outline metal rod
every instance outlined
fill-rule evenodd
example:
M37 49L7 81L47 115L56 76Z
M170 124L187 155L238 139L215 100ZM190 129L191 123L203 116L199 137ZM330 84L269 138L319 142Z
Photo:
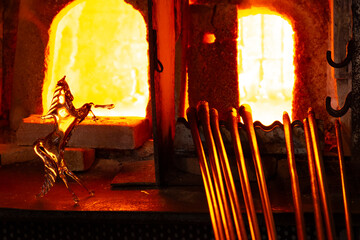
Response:
M188 75L187 68L188 43L190 28L190 11L189 0L184 0L182 1L181 2L181 37L181 48L182 50L180 55L181 59L180 68L180 83L179 102L178 113L179 117L184 117L186 108L187 88L188 88L187 75Z
M335 126L337 142L337 146L339 162L340 173L341 179L342 191L344 206L345 217L346 225L347 236L348 240L349 240L353 239L353 235L352 226L351 216L349 208L347 190L347 186L345 174L345 170L344 159L343 148L342 139L340 122L337 118L335 121Z
M275 226L269 197L262 165L261 158L258 146L254 127L252 117L251 110L250 106L246 105L242 105L239 110L239 113L243 120L248 136L253 159L257 178L257 181L259 188L262 205L263 210L268 234L268 237L270 240L277 239Z
M155 33L153 27L153 0L148 0L148 23L147 23L149 47L148 53L149 57L149 77L150 89L151 109L152 131L154 142L153 140L154 150L154 158L155 170L156 184L161 185L164 180L164 169L160 169L163 164L162 150L161 148L162 146L160 142L161 135L161 130L160 125L157 120L158 118L157 114L159 114L159 108L156 103L157 102L155 82L155 48L154 44L158 44L154 41L156 38Z
M243 220L240 206L238 197L229 162L225 148L222 138L219 125L219 119L217 110L212 108L210 111L210 119L211 127L214 139L222 168L223 173L227 191L228 193L231 206L231 209L235 226L236 232L238 239L247 239L247 235L245 227Z
M198 106L198 115L203 129L208 151L210 166L214 181L215 185L216 196L217 196L224 227L226 239L235 239L235 232L232 220L229 206L224 186L223 177L221 172L221 168L218 156L216 150L216 148L210 125L209 106L207 102L203 101Z
M289 116L287 112L284 112L283 117L284 130L287 152L287 156L288 162L291 181L291 185L293 201L295 210L295 214L297 234L298 239L306 240L305 224L302 205L300 189L299 184L297 171L296 167L294 149L292 128Z
M105 108L109 109L109 110L114 108L116 106L113 104L105 104L103 105L94 105L95 108Z
M328 190L325 173L322 155L320 152L319 140L318 139L317 126L313 110L309 107L308 114L308 118L310 131L314 154L315 163L315 167L317 175L317 178L319 186L320 196L324 217L327 239L331 240L335 238L335 231L333 219L332 210L330 204L330 200L328 196Z
M201 140L197 124L198 120L197 121L196 110L195 108L189 108L187 111L187 116L188 118L195 147L199 159L199 163L207 199L212 224L214 232L215 239L225 239L225 235L224 230L222 225L221 216L219 211L219 207L215 196L214 187L211 178L208 165L206 159L205 154Z
M228 122L230 126L230 129L232 141L236 159L239 176L240 181L244 200L247 213L250 231L252 239L261 239L261 236L258 224L255 207L254 206L253 198L250 184L247 172L245 160L241 144L238 128L237 113L235 109L232 109L228 117Z
M325 239L323 229L322 216L321 212L320 199L317 179L316 174L314 156L311 137L311 133L310 133L308 120L307 118L303 120L304 127L304 131L306 143L307 152L308 158L309 172L311 184L312 197L313 201L314 211L315 222L317 234L317 239L319 240L323 240Z

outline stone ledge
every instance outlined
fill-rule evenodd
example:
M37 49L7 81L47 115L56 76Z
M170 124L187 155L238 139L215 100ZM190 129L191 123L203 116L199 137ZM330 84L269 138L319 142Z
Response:
M14 144L0 144L0 160L1 158L0 165L7 165L24 162L31 161L37 159L41 161L39 156L37 156L32 147L28 146L18 146ZM64 159L66 164L71 171L85 171L89 169L92 165L95 159L95 150L93 149L69 148L65 148Z
M148 119L137 117L98 117L98 121L94 121L90 118L87 118L80 124L74 128L71 138L67 145L69 147L92 148L119 149L134 149L139 147L147 140L151 137L151 130ZM31 115L30 117L24 118L16 134L17 138L17 145L32 145L37 139L42 138L51 132L54 128L53 120L42 120L39 115Z
M72 171L85 171L89 169L91 167L95 160L95 150L93 149L72 148L71 148L66 148L65 151L64 156L64 160L68 168Z
M112 187L136 186L152 186L156 184L155 169L154 160L145 160L147 161L124 162L121 167L119 172L112 181L111 184Z
M31 146L21 147L14 144L0 144L0 160L1 158L0 164L3 165L7 165L17 163L30 161L35 159L38 157Z

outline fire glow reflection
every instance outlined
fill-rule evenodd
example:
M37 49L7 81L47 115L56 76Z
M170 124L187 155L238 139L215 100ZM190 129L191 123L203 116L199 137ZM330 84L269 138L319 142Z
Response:
M140 12L122 0L108 0L104 2L96 0L79 0L67 5L55 18L50 29L46 63L47 67L43 88L43 103L44 113L46 113L51 101L56 82L65 75L74 96L74 104L76 108L87 102L93 102L97 104L115 104L115 108L110 111L106 109L93 109L96 116L130 116L145 117L149 96L148 71L148 43L146 37L147 31L144 19Z
M284 111L291 113L292 105L292 94L294 82L294 66L293 62L294 56L294 33L291 24L287 20L275 13L265 9L254 8L247 10L238 10L238 37L237 41L238 49L238 74L240 98L240 104L249 104L253 110L253 114L254 120L259 120L265 124L270 124L274 121L280 119Z

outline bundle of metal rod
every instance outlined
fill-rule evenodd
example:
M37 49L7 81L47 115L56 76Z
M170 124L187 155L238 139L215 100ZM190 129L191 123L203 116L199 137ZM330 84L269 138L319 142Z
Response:
M234 221L236 232L238 239L247 239L247 236L245 226L243 220L239 202L237 192L235 188L235 184L233 178L229 162L225 148L222 138L219 125L219 119L217 110L212 108L210 111L210 122L213 135L215 142L216 147L219 157L222 169L223 176L225 181L226 188L228 197L229 197L231 208L233 221Z
M215 195L214 186L211 177L205 154L203 146L201 140L199 132L198 125L197 112L195 108L189 108L187 111L187 115L190 126L193 139L196 151L199 159L199 163L203 181L209 209L212 225L214 233L215 239L226 239L224 229L222 222L220 211L216 196Z
M246 105L242 105L239 109L239 113L243 120L245 126L249 141L256 173L257 181L259 188L262 205L268 236L270 240L276 239L276 232L274 220L267 188L260 154L255 133L251 111L250 106Z
M318 185L318 182L316 174L315 165L314 154L313 147L311 139L311 135L309 127L308 119L307 118L303 120L304 128L304 132L305 136L308 159L308 161L310 179L312 196L314 209L315 225L316 225L317 237L318 240L323 240L325 239L323 229L322 218L320 200Z
M259 228L255 209L251 189L249 178L247 172L245 160L241 144L239 132L238 127L238 116L237 112L234 108L229 112L228 121L234 150L236 159L237 167L243 195L245 205L248 218L249 226L252 239L261 239L261 236Z
M199 103L198 108L198 114L203 130L208 151L208 155L210 164L210 167L214 183L215 189L215 193L217 197L219 207L223 223L226 239L235 239L235 232L231 216L229 203L227 197L223 180L224 179L221 170L220 162L216 151L216 147L210 125L209 107L207 102L204 101Z
M335 231L332 212L330 204L330 199L328 195L329 194L327 184L324 167L322 155L320 151L319 141L318 137L317 126L314 113L312 109L313 108L309 108L308 113L308 122L310 137L310 142L312 146L313 155L314 157L315 169L321 203L322 211L324 215L324 219L327 239L331 240L335 238ZM318 218L317 221L321 221ZM305 129L305 123L304 126Z
M341 130L340 122L337 118L335 121L335 125L337 144L338 156L339 162L340 176L341 178L342 192L344 207L346 225L346 229L347 235L348 240L353 239L353 233L352 229L351 216L349 208L347 192L348 192L347 187L345 173L344 157Z
M291 183L292 195L294 204L297 233L298 239L306 240L305 225L301 197L297 171L296 167L294 149L292 128L289 116L287 112L284 112L283 117L284 131L287 151L287 155L290 175Z

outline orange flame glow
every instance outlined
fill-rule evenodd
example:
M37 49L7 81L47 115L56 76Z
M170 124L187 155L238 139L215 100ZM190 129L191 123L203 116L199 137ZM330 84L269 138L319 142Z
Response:
M43 87L43 101L44 113L46 113L51 101L53 92L57 81L66 75L66 79L74 96L74 104L77 108L88 101L97 104L115 104L115 108L111 110L103 109L92 109L97 116L131 116L146 117L146 109L149 99L148 68L148 43L146 37L147 31L144 19L140 12L122 0L109 0L105 1L91 0L77 0L66 6L55 18L51 26L49 36L48 51L46 60L47 66Z
M292 92L295 78L293 61L294 57L294 33L291 25L288 21L278 14L262 8L250 8L252 9L238 11L238 38L237 42L238 48L238 74L240 98L240 104L248 103L253 110L253 114L254 120L259 120L265 124L271 124L274 120L280 120L284 111L291 113L292 105Z

